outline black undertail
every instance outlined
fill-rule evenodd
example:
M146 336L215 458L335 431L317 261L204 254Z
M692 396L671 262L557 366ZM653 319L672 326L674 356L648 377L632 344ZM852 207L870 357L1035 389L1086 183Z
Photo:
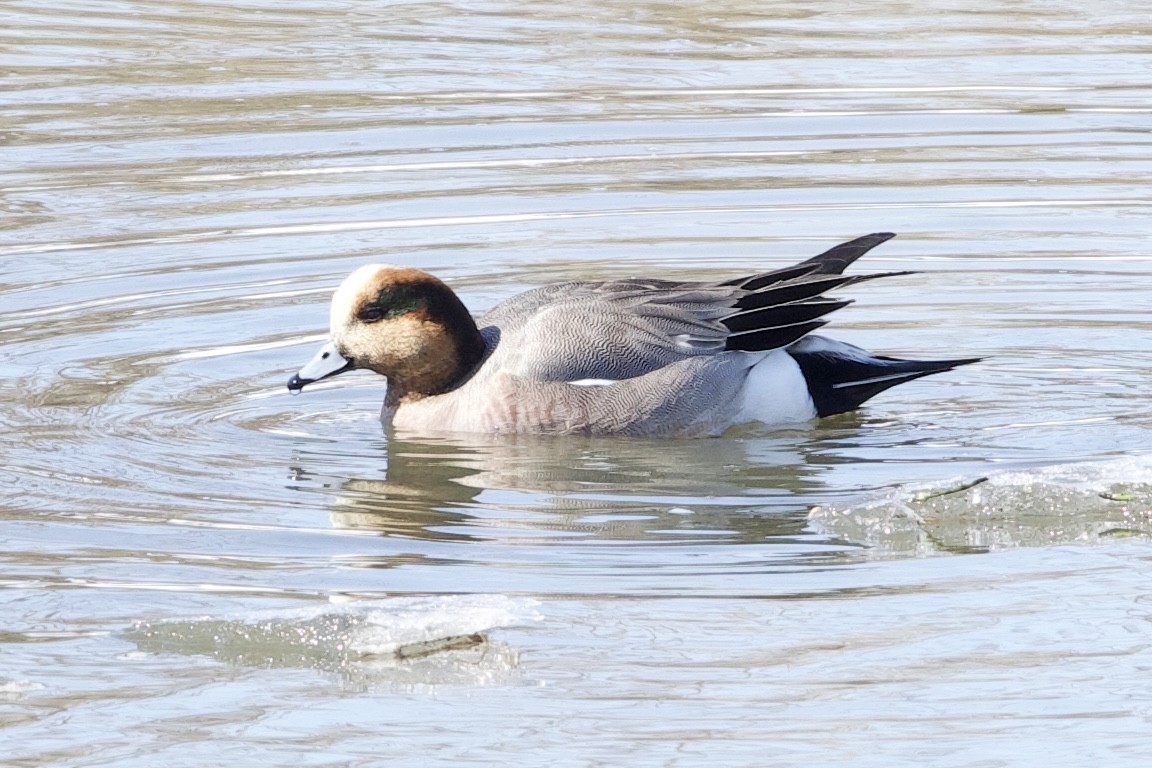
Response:
M802 342L787 351L797 362L806 380L810 395L820 417L856 410L866 401L891 387L929 375L949 371L959 366L979 362L982 358L972 358L932 361L907 360L875 355L847 344L831 342L826 349L805 350L804 346L818 346ZM813 342L825 342L825 339L812 339Z

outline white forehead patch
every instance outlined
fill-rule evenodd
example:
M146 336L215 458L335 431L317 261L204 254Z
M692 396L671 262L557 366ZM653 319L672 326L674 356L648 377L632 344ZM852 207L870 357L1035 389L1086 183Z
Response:
M357 309L357 303L370 283L381 270L400 269L396 265L377 263L362 265L346 277L333 294L330 311L330 328L334 330L348 324Z

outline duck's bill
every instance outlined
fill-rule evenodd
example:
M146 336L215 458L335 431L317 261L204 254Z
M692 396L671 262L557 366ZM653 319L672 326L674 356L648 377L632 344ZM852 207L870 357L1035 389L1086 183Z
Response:
M287 386L290 392L297 393L308 384L340 374L353 368L353 363L342 356L333 343L327 342L308 363L289 379Z

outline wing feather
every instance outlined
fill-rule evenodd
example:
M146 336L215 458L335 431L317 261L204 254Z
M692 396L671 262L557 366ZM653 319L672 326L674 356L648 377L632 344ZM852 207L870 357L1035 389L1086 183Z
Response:
M688 358L734 351L766 351L789 346L825 324L824 316L852 302L824 297L824 292L864 280L901 273L844 276L839 273L868 250L893 237L882 232L845 243L797 265L716 284L644 279L631 279L602 282L569 282L545 286L508 299L478 321L488 339L497 339L491 358L496 369L540 381L620 380L637 377Z

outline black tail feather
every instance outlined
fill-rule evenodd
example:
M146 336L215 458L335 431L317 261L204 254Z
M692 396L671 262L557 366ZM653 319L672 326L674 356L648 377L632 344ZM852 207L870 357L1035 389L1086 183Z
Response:
M813 299L740 312L725 318L723 322L733 334L752 330L793 325L817 319L852 303L852 300L841 300L818 297Z
M844 276L841 272L872 248L894 237L892 233L875 233L838 245L819 255L794 266L729 281L718 285L738 287L746 292L735 303L734 312L721 320L730 331L725 348L729 350L761 351L779 348L793 343L825 324L820 318L850 303L822 296L826 291L870 279L908 273L902 272Z
M951 370L960 366L978 362L982 358L971 358L933 361L907 360L874 355L851 345L813 337L810 344L806 339L787 351L796 360L805 378L818 415L822 417L855 410L868 400L891 387L926 376Z
M869 234L835 246L824 252L801 263L801 265L816 265L818 273L827 274L842 274L845 269L869 251L895 237L895 233L882 232Z
M870 250L894 237L893 233L882 232L866 235L841 244L794 266L727 281L718 285L737 287L745 292L735 303L733 312L722 319L729 332L725 346L727 350L762 351L785 347L799 365L818 413L821 417L854 410L871 398L896 385L979 361L975 358L932 361L906 360L875 355L853 345L808 335L827 322L821 318L851 302L824 297L823 293L848 285L881 277L912 274L904 271L858 275L842 275L847 268Z
M841 287L878 278L914 274L909 272L887 272L850 276L814 274L761 289L741 297L736 303L736 307L742 310L747 310L790 303L821 296L825 292Z
M827 324L825 320L815 320L791 325L755 329L732 334L726 338L725 350L748 351L763 351L777 349L788 346L810 333Z
M840 275L849 266L873 248L895 237L895 233L872 233L838 245L818 255L792 266L772 271L726 281L720 284L735 286L751 291L758 291L775 284L794 280L812 275Z

